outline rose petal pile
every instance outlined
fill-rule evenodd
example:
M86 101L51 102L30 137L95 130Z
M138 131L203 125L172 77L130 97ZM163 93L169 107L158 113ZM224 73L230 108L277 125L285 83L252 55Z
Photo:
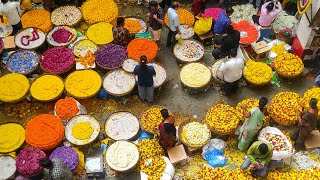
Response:
M0 125L0 153L8 153L13 151L17 149L24 143L25 139L25 130L21 125L14 123L6 123L8 124L4 124Z
M128 29L130 33L131 34L135 34L139 32L141 30L142 26L138 19L128 18L127 19L126 17L125 22L124 28Z
M82 4L81 9L84 19L87 22L85 23L91 24L104 21L105 22L111 23L112 22L118 17L118 8L114 1L112 0L87 0Z
M236 23L232 23L232 25L234 29L239 31L241 36L240 39L240 43L244 44L249 45L257 41L259 37L259 33L256 27L248 21L244 21L246 20ZM241 35L242 34L244 35Z
M89 98L95 95L100 90L102 83L102 81L100 75L96 72L92 70L83 70L79 71L75 71L68 75L65 81L65 88L68 93L73 96L77 98Z
M273 73L271 67L266 64L262 62L256 62L252 60L248 60L243 71L243 74L246 80L253 84L258 85L262 85L267 83L270 82L273 75Z
M104 22L101 22L94 24L89 27L86 33L86 35L88 38L90 40L99 45L102 45L107 44L113 41L114 40L113 38L112 25L108 23Z
M126 49L122 46L111 43L112 44L105 45L99 48L95 55L96 57L96 63L103 68L108 69L112 69L116 68L121 67L121 66L123 62L127 57L127 53Z
M302 99L302 103L306 108L310 108L309 101L310 103L311 98L314 98L318 100L318 102L317 106L320 110L320 87L313 87L315 88L308 89L304 94ZM320 111L318 114L318 117L320 117Z
M180 24L183 25L193 26L195 22L195 20L194 15L189 11L185 9L181 8L180 8L176 10L178 11L177 12ZM166 13L164 18L164 22L166 26L170 26L169 25L168 13Z
M277 134L266 133L263 135L263 139L264 139L272 145L273 151L285 151L289 150L289 148L287 144L285 139L281 136Z
M269 111L271 118L278 123L284 125L288 126L297 123L299 114L302 110L301 106L299 104L301 100L301 98L298 93L292 92L280 92L275 95L271 101Z
M16 164L17 170L21 175L26 176L33 176L42 171L43 169L39 162L42 158L46 158L46 154L42 151L37 148L33 147L29 147L27 148L22 150L18 155L16 160Z
M53 40L57 42L58 43L67 43L71 38L72 40L73 33L72 33L66 29L64 28L60 28L58 29L52 33L52 36Z
M220 12L225 12L225 10L221 8L208 8L206 9L205 9L204 13L201 14L201 17L205 18L209 18L212 17L216 22L219 16Z
M34 147L38 148L42 150L51 150L58 146L61 142L64 136L64 127L60 119L56 116L48 114L42 114L32 118L27 124L26 127L26 142L30 145Z
M61 147L59 147L53 151L49 158L49 159L58 158L65 164L70 171L74 171L78 165L79 161L79 159L78 155L75 150L69 147L63 146Z
M65 5L67 6L61 6L57 8L52 12L51 16L51 20L54 25L65 25L72 26L79 22L81 20L82 16L80 9L75 6Z
M79 113L79 109L78 107L75 99L71 97L66 97L65 99L61 99L56 102L55 107L55 111L58 117L62 119L63 120L68 120L75 116Z
M293 54L289 53L285 53L278 55L274 60L275 69L279 75L287 77L295 77L302 73L304 66L303 62L302 62L301 58Z
M28 92L29 88L29 81L24 75L13 73L11 73L0 77L0 101L7 102L15 102L22 99Z
M47 72L52 73L59 74L69 70L73 66L75 61L74 60L75 58L71 50L65 47L55 47L45 51L42 55L41 59L40 60L40 64L43 70Z
M147 57L147 61L150 62L156 57L158 50L158 45L153 40L141 38L136 38L129 43L127 47L128 55L128 57L140 62L140 58L143 54L144 55Z
M10 72L18 73L23 74L28 74L33 72L37 67L39 63L39 58L38 54L32 51L28 50L21 50L14 52L9 58L6 64L7 67Z
M37 100L42 101L51 101L57 98L63 93L64 89L64 83L62 79L58 76L54 75L43 75L35 80L32 84L30 90L30 92L31 96Z
M206 121L209 126L214 132L224 134L228 134L234 132L238 126L241 117L241 113L240 113L234 108L228 105L222 104L217 104L213 106L212 106L208 112L207 112L205 121Z
M150 133L154 133L154 129L158 129L161 122L164 120L160 112L165 107L157 106L153 106L151 107L150 107L143 112L140 119L142 128L148 132Z
M52 25L50 17L50 12L42 9L33 9L35 10L28 11L24 13L21 17L21 20L23 28L33 27L38 28L45 32L46 34L52 27Z

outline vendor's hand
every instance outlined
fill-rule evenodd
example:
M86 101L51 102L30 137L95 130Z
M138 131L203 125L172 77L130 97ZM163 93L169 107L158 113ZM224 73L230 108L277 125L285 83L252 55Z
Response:
M157 19L157 14L154 14L153 17L155 19Z
M265 166L261 163L256 163L258 164L257 167L258 170L260 170Z
M155 133L159 136L160 135L160 131L156 128L154 128L154 133Z

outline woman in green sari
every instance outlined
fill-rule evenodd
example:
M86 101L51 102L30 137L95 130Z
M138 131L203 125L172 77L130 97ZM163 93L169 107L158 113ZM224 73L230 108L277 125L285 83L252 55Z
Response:
M259 101L259 106L251 109L250 112L245 114L246 119L244 123L240 129L239 139L238 148L239 150L243 151L247 150L251 143L254 139L260 129L261 129L263 121L264 115L266 112L265 106L267 105L268 101L268 99L264 97L262 97Z

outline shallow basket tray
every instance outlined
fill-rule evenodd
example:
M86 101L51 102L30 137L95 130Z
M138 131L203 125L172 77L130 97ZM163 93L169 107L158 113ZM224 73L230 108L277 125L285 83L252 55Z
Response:
M147 31L149 26L148 27L148 23L145 23L147 22L143 20L143 19L136 16L127 16L123 19L130 19L130 18L139 20L139 21L142 27L140 31L137 33L143 33ZM141 24L141 20L145 25L145 30L144 28L142 24Z
M140 122L139 120L141 128L145 131L151 134L155 134L155 132L151 132L147 130L144 128L142 123L141 120L144 113L148 111L147 110L151 109L152 108L158 107L163 109L167 109L163 106L158 105L155 105L151 106L145 109L140 115ZM169 114L172 114L170 110L168 109Z
M183 83L180 76L182 70L184 66L189 65L187 64L183 65L183 66L180 70L179 75L180 81L183 85L183 86L194 89L201 89L207 87L210 82L211 82L212 78L212 74L211 70L207 67L208 66L203 63L200 63L201 64L205 66L209 69L211 75L210 76L210 80L208 82L207 81L205 85L197 87L191 87ZM191 62L194 63L198 63L200 62Z
M106 128L104 130L107 136L114 140L113 137L110 136L106 130L107 128L106 129L107 123L110 119L109 118L113 115L120 112L123 112L131 114L137 118L139 124L140 126L139 119L139 118L132 113L128 111L118 111L116 112L115 112L109 115L105 122L104 127ZM128 139L125 140L130 140L138 135L140 127L139 125L138 129L139 128L136 134L130 138Z
M280 73L276 67L275 69L276 73L285 78L295 78L299 76L299 74L300 76L303 71L302 72L298 74L293 76L289 76L281 73L281 71Z
M77 40L77 30L74 28L70 26L64 25L58 25L58 26L54 26L50 29L46 35L46 42L47 42L49 46L54 47L67 47L67 48ZM48 39L49 36L47 35L55 28L59 26L62 27L63 26L67 27L71 29L74 29L76 33L75 32L75 36L74 40L73 40L68 43L64 45L55 45L51 44L49 40Z
M52 13L50 15L50 19L51 23L55 26L69 26L73 27L78 25L83 19L82 10L81 12L80 8L74 5L64 5L67 6L72 6L78 9L81 13L81 17L78 21L71 25L62 25L54 24L52 20ZM55 8L52 12L59 8L61 7L65 7L64 6L60 6L60 7Z
M115 69L107 72L102 78L102 86L105 91L109 94L113 96L119 97L120 96L124 96L130 94L134 89L137 83L135 81L135 84L129 91L122 94L115 94L111 92L110 92L106 89L105 89L103 85L104 81L104 80L107 76L113 72L115 71L113 70L122 70L124 71L122 68L120 69ZM129 73L127 74L131 74L133 73Z
M82 39L76 42L75 43L72 47L72 51L75 57L79 57L80 56L76 56L74 52L75 52L75 47L82 41L87 40L91 41L96 47L98 51L99 47L99 46L91 40L87 39Z
M30 51L37 55L38 57L38 61L39 61L37 66L27 73L19 73L17 74L27 75L31 74L38 68L41 63L40 64L41 56L39 56L39 54L33 50L24 49L20 49L16 51L9 55L7 63L9 61L14 54L20 51ZM7 64L6 66L7 70L12 73L16 73L11 71L7 68Z
M187 61L181 60L181 59L176 56L178 55L176 55L174 50L178 44L178 41L173 47L173 54L176 59L181 63L190 63L197 62L201 61L204 55L205 55L205 51L204 53L203 55L199 60L195 61ZM204 47L203 44L196 40L192 39L188 39L186 40L194 41L200 44L204 50L206 49Z
M179 126L178 131L178 136L182 143L187 146L193 148L199 148L203 146L209 142L210 141L211 133L210 133L209 137L206 141L206 142L203 143L198 145L192 145L190 144L182 138L183 127L188 124L192 122L198 122L202 124L206 124L209 130L210 130L209 127L208 125L200 120L193 119L193 120L188 119L188 120L183 121ZM208 131L210 132L212 131Z
M44 33L45 32L41 30L41 29L33 27L27 27L29 28L24 28L18 31L14 36L14 41L16 41L17 35L18 34L21 32L26 30L30 28L37 29L37 31L40 31L44 34L45 38L45 39L41 44L34 48L29 49L25 49L18 46L16 47L18 47L25 50L35 50L39 48L45 44L46 43L47 35L48 34Z

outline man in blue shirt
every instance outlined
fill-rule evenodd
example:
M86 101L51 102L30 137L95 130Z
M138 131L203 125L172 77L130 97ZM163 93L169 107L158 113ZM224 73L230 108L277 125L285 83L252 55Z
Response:
M226 29L227 26L231 24L230 16L231 16L234 11L231 7L226 10L226 14L225 12L220 12L220 13L217 20L214 25L214 34L221 34L225 33Z
M138 76L138 86L139 98L143 101L147 100L148 102L152 103L154 98L154 85L153 76L157 75L153 66L148 66L147 63L147 57L143 55L143 56L140 57L140 65L137 65L134 70L134 74Z

